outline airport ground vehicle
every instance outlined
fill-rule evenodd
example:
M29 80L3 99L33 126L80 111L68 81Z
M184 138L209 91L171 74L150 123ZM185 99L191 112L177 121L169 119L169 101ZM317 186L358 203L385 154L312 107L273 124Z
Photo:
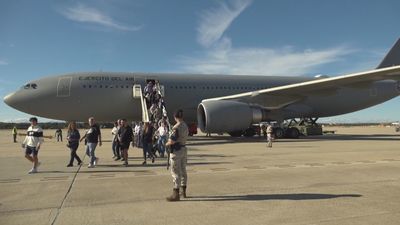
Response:
M254 124L246 130L242 131L234 132L230 132L229 134L234 137L241 137L239 136L251 137L257 134L260 135L262 134L261 125L267 126L270 123L273 127L275 138L298 138L299 136L322 135L323 133L322 126L316 122L318 118L303 118L298 120L294 119L288 120L281 123L275 122L262 122L258 124Z

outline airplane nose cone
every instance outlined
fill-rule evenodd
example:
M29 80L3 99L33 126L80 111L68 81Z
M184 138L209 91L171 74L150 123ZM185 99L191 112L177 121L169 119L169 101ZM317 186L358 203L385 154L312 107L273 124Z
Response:
M15 93L11 93L7 95L4 97L4 102L8 105L12 107L13 107L13 106L15 103Z

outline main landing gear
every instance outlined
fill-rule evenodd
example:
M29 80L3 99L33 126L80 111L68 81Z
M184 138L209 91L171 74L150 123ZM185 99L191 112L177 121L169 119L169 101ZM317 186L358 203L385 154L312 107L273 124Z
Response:
M306 136L313 135L322 135L322 127L315 122L319 119L317 118L302 118L298 120L294 119L284 121L284 122L279 125L276 123L272 125L274 126L273 131L276 139L285 138L290 138L295 139L302 135ZM256 124L258 125L254 125L243 131L237 131L229 132L228 134L233 137L242 137L240 136L248 137L252 137L257 134L261 134L262 132L260 128L260 124Z

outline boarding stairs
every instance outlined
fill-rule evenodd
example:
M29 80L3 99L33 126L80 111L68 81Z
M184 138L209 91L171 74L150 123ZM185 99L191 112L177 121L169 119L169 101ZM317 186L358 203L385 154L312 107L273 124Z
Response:
M134 99L138 99L139 98L141 102L142 120L144 122L150 122L149 115L147 107L147 103L145 98L143 95L143 93L142 88L140 84L134 84L133 87L133 97Z

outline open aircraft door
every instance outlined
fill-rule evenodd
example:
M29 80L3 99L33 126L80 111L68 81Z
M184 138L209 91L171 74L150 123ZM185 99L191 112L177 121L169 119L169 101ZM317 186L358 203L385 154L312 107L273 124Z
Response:
M136 99L140 99L142 97L142 93L141 86L140 84L134 84L133 89L133 98Z
M70 93L71 87L72 77L61 77L60 79L59 77L57 88L57 97L70 97Z

